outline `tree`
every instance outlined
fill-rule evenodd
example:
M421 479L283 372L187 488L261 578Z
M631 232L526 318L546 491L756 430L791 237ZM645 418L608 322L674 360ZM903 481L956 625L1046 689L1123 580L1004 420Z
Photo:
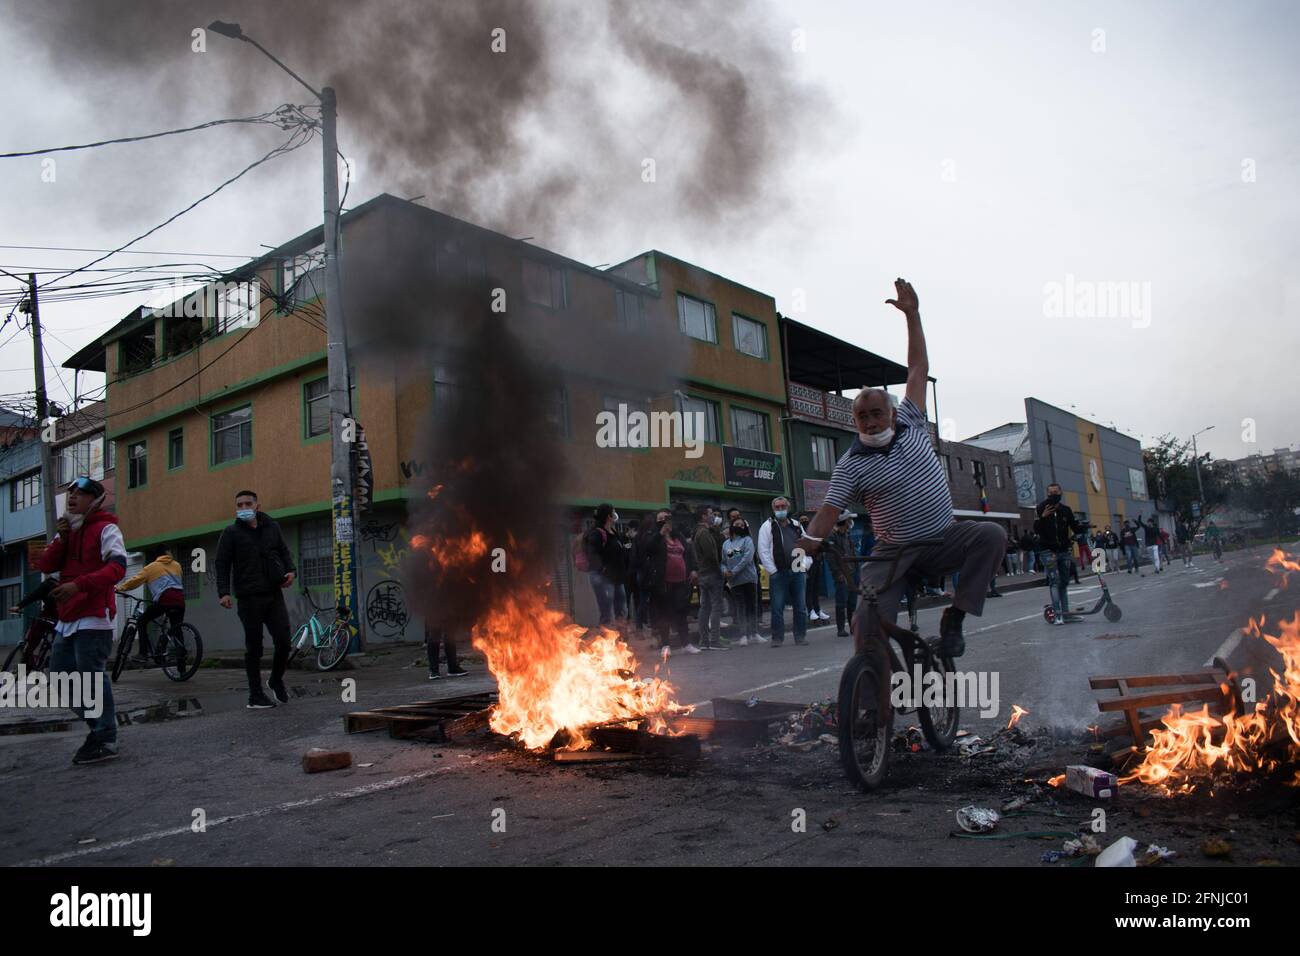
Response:
M1275 536L1280 537L1295 531L1297 524L1296 512L1300 505L1300 475L1278 468L1261 477L1253 477L1241 486L1237 497L1245 508L1257 512L1263 517Z
M1191 443L1167 435L1162 437L1155 448L1143 449L1148 493L1163 500L1181 522L1187 525L1193 535L1199 531L1200 525L1228 501L1229 490L1220 477L1206 466L1210 457L1208 453L1201 455L1201 478L1198 486L1196 463L1191 452ZM1198 500L1202 502L1199 516L1194 516L1192 506Z

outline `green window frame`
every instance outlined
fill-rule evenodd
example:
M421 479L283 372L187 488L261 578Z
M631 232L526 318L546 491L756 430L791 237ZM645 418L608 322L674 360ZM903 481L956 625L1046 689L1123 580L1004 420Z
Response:
M182 468L184 464L184 429L181 427L170 430L168 434L168 470L170 471Z
M736 351L742 354L759 359L766 360L770 358L768 346L767 324L738 313L732 312L733 344Z
M679 321L679 330L690 337L713 344L718 344L716 309L712 303L678 291L677 302Z
M682 414L682 434L688 441L695 438L693 429L694 413L705 412L705 433L702 439L708 444L723 444L723 438L721 420L721 406L719 402L693 395L684 395L678 394L675 398L676 410Z
M252 431L253 419L251 402L210 416L210 466L224 465L252 457ZM230 443L234 441L236 454L230 454Z
M747 448L769 452L773 451L771 440L770 417L767 413L742 406L732 405L731 410L732 442L736 447ZM752 445L749 441L761 431L761 443ZM744 422L739 416L753 416L759 420Z
M132 489L146 486L148 477L147 464L147 440L143 440L128 445L128 465L127 488Z
M304 438L309 439L328 434L330 419L328 377L326 376L303 383L303 410Z
M810 436L812 455L812 469L819 473L828 474L833 472L836 460L836 444L834 439L829 436L815 434Z

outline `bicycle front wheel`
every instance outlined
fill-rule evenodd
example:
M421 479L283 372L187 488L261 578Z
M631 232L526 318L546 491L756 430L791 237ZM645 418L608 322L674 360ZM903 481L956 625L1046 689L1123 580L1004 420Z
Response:
M853 655L846 665L840 681L837 714L840 756L845 773L854 784L868 792L878 789L885 776L892 730L892 710L889 699L889 678L891 670L883 654L870 649Z
M133 642L135 634L135 625L128 625L124 630L122 637L119 643L118 654L112 668L112 682L117 682L125 667Z
M293 636L290 643L290 649L285 666L291 666L296 659L300 656L305 646L311 639L309 624L305 623L298 628Z
M6 657L3 667L0 668L0 672L17 673L17 665L21 660L20 653L26 644L26 637L20 639L19 643L12 649Z
M179 682L187 680L194 675L202 662L203 648L201 637L197 629L187 623L181 625L179 638L164 633L159 639L164 647L162 666L163 673L171 680Z
M938 673L939 685L942 689L939 703L935 705L921 704L918 708L918 715L924 736L935 751L942 752L950 748L956 738L961 711L954 700L948 700L949 687L946 675L955 671L952 659L941 656L938 652L938 641L928 642L928 652L925 656L924 669L926 673L933 672ZM923 674L923 685L928 682ZM922 703L926 699L922 692Z
M351 630L340 621L336 621L318 651L317 656L317 665L320 670L327 671L336 667L346 658L351 640Z

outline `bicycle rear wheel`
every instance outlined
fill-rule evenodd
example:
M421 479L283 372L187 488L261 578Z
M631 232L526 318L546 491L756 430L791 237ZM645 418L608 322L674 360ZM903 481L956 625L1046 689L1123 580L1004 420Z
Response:
M339 665L347 656L351 640L351 631L342 621L336 621L332 626L325 640L320 647L317 654L317 663L319 670L328 671Z
M201 637L197 629L187 623L182 623L179 639L163 632L159 637L163 648L162 657L162 670L166 677L177 682L188 680L197 670L202 662L203 648Z
M936 752L943 752L951 747L956 737L960 718L960 710L955 701L947 698L948 690L947 674L954 672L955 668L951 659L942 657L938 652L938 641L928 641L924 664L923 683L926 679L924 673L934 672L939 675L940 685L943 689L939 705L925 705L924 683L918 715L924 736Z
M129 624L125 627L122 637L119 642L118 653L113 665L112 674L112 681L116 682L124 670L135 637L135 624Z
M890 669L884 654L873 648L854 655L847 663L841 677L837 711L840 757L845 773L854 784L868 792L878 788L885 777L892 733L892 709L888 698Z

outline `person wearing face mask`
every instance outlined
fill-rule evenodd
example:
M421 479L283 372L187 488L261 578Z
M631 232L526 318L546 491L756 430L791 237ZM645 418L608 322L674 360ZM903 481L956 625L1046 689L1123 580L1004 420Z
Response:
M284 679L290 647L290 625L282 590L292 585L297 571L277 522L261 511L256 493L242 489L235 497L236 521L221 532L215 562L219 602L223 608L230 609L232 592L238 603L237 612L245 633L245 666L249 689L248 709L270 708L289 701ZM261 664L264 627L270 633L274 648L271 675L266 685L275 700L265 694L261 681Z
M601 626L611 626L615 620L626 618L626 605L624 585L626 574L626 554L615 528L619 516L611 505L603 502L594 512L595 525L584 538L589 576L599 609Z
M67 485L64 516L57 521L57 535L37 559L38 570L48 575L58 573L59 583L47 595L56 605L58 619L49 661L51 675L78 672L80 681L94 684L103 706L96 718L87 717L85 708L74 710L89 726L88 736L73 758L73 764L92 764L117 758L117 726L111 682L104 673L114 640L113 620L116 610L115 585L125 577L126 555L124 540L115 515L102 507L106 496L105 488L97 481L83 475Z
M819 553L812 556L812 564L806 573L806 583L807 591L805 599L805 604L809 621L825 622L830 620L830 616L821 610L820 601L823 572L823 558ZM811 523L813 516L812 512L803 512L798 516L799 524L806 529Z
M1054 613L1055 624L1064 626L1069 607L1068 598L1068 586L1073 559L1072 542L1075 531L1075 518L1071 509L1062 502L1062 490L1060 484L1052 483L1047 486L1047 498L1036 507L1038 516L1034 524L1034 529L1039 539L1039 563L1045 570Z
M700 599L698 626L700 639L699 645L702 650L724 650L730 648L730 641L721 637L721 623L723 596L723 576L721 562L723 540L721 532L722 516L711 507L702 506L697 509L697 526L692 540Z
M702 652L690 641L689 626L687 621L691 586L691 572L688 566L687 555L691 542L680 534L669 513L663 510L656 514L654 533L646 546L643 583L652 600L652 625L659 636L661 649L666 658L670 653L670 631L676 630L679 638L679 649L692 655Z
M990 582L1005 552L1006 530L991 522L955 522L947 473L931 440L925 408L929 366L927 349L919 313L919 300L911 284L900 278L895 281L896 298L885 300L905 316L908 333L908 372L902 404L882 388L863 389L854 397L852 411L859 435L836 464L824 501L800 545L810 554L818 550L843 510L861 507L868 512L877 541L872 557L898 558L890 588L878 594L879 616L895 623L909 568L931 576L960 572L953 601L940 620L941 653L952 658L964 653L963 621L967 614L981 615ZM861 572L862 581L879 590L891 572L891 561L868 564ZM901 549L910 542L935 538L943 541L924 548ZM859 602L853 625L862 620L867 602Z
M758 634L756 607L757 571L754 559L756 549L747 524L737 511L733 513L730 538L724 543L722 556L723 574L733 600L736 626L740 634L737 644L742 647L752 643L759 644L768 642Z
M773 517L764 522L759 531L758 550L761 564L769 576L770 599L771 641L773 648L784 646L784 612L787 599L793 604L793 630L795 645L807 645L806 634L807 621L805 608L806 586L806 572L792 570L792 553L799 544L804 531L799 522L790 516L788 500L782 496L772 500Z

